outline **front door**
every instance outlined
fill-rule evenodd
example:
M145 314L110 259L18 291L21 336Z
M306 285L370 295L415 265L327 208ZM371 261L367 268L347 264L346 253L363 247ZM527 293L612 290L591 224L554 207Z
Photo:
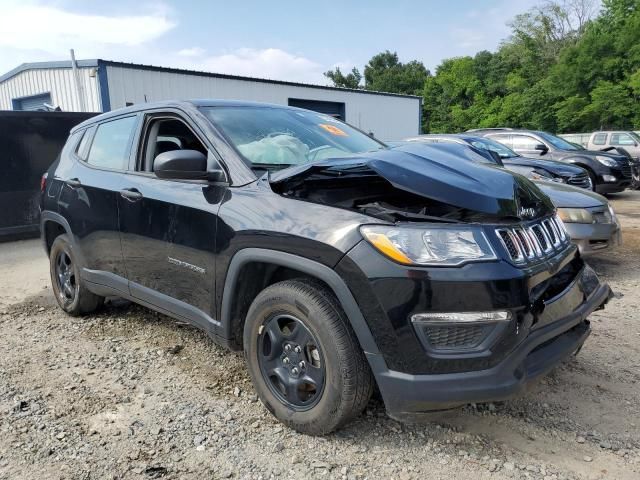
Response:
M130 291L133 296L157 308L190 321L211 333L216 331L214 292L215 272L215 241L217 213L227 186L198 181L184 181L160 179L153 174L153 161L158 154L171 150L182 149L199 150L213 158L187 121L174 114L154 114L145 117L138 151L136 172L128 175L118 199L122 245Z

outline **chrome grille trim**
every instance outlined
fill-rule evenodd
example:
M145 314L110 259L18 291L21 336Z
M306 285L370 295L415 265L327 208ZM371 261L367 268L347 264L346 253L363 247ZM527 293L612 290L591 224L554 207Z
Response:
M517 225L495 229L496 233L510 260L518 264L541 261L565 249L571 241L561 221L556 216L543 219L527 226Z

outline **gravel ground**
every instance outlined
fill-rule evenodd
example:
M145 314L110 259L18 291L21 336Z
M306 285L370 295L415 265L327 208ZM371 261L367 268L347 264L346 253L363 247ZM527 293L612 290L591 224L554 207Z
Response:
M400 479L423 478L640 479L640 328L638 324L640 268L640 191L615 196L613 201L623 224L625 245L616 251L588 261L610 283L617 295L605 310L592 315L593 333L579 356L568 361L535 385L523 397L504 403L471 405L426 424L404 425L387 418L382 404L373 399L363 416L337 433L323 438L306 437L279 425L257 401L240 357L218 347L199 331L140 307L116 302L108 305L97 315L80 319L68 317L56 308L47 287L47 263L36 240L0 245L0 286L6 293L0 303L0 479L130 479L277 478Z

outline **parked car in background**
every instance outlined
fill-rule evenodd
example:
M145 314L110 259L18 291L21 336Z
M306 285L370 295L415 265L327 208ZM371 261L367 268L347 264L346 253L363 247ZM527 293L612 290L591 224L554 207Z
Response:
M604 151L609 149L613 150L621 148L627 151L633 159L640 160L640 136L632 131L598 131L592 133L587 143L586 148L590 150L599 150Z
M591 134L587 143L587 148L592 150L613 151L623 155L628 156L632 164L632 188L636 189L640 188L640 135L633 131L599 131Z
M621 243L621 228L614 211L607 200L603 196L584 188L579 188L555 181L552 177L544 175L540 168L523 165L510 165L502 162L500 156L496 154L495 142L485 138L468 136L469 142L421 142L425 147L443 150L462 158L481 163L489 163L528 177L548 196L556 207L559 217L564 223L573 243L577 245L582 255L593 254L617 246ZM506 148L499 143L499 147ZM396 146L402 145L399 141Z
M531 158L523 157L499 142L480 136L468 134L427 134L408 138L403 141L416 142L449 143L455 143L472 146L482 150L495 152L500 158L505 167L518 173L523 174L531 179L541 179L545 177L557 182L564 183L578 187L593 190L591 178L586 170L578 166L556 161L539 158Z
M331 116L296 108L234 101L204 101L143 103L97 116L73 129L59 159L43 179L41 199L43 243L50 260L51 288L61 309L74 316L97 310L106 296L120 296L196 325L221 345L243 352L255 390L266 408L283 423L306 434L327 434L363 412L376 386L389 414L398 420L412 419L422 412L509 398L580 349L590 333L589 314L607 304L612 291L581 258L549 198L526 178L441 151L425 156L425 146L411 144L392 149Z
M584 168L590 175L596 191L600 193L614 193L623 191L632 185L632 167L630 161L625 156L608 152L584 150L561 138L543 131L522 130L503 128L468 130L471 134L487 137L502 143L520 155L538 157L570 163Z
M622 230L614 210L605 197L594 192L587 191L573 187L556 183L537 181L536 184L543 192L549 196L556 207L558 215L564 223L573 243L577 245L582 255L594 254L620 245L622 241Z

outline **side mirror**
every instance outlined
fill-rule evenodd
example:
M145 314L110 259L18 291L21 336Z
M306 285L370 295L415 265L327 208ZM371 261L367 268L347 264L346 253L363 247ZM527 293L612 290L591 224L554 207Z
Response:
M209 180L215 182L221 182L225 180L225 174L223 170L219 170L207 171L207 156L198 150L172 150L158 155L154 160L153 167L155 175L159 178L168 179L201 180Z
M504 166L502 159L499 154L499 153L493 150L489 150L489 152L491 156L495 163L501 166Z
M534 148L536 151L540 151L542 154L546 154L549 150L547 146L546 145L542 143L537 143Z

